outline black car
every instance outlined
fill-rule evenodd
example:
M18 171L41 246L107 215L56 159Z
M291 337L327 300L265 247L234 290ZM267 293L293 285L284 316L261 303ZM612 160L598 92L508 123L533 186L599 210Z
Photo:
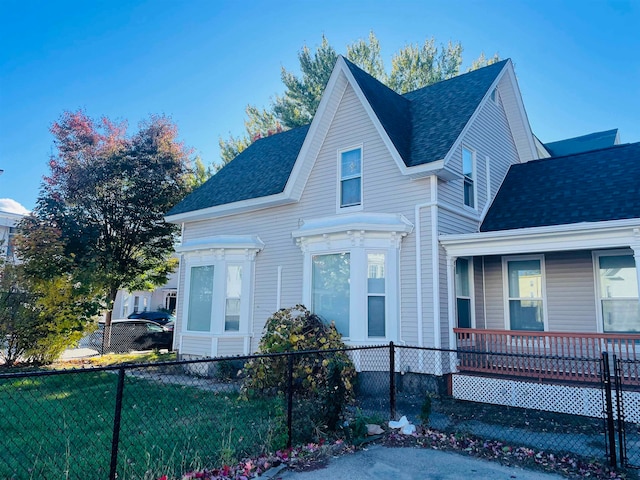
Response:
M101 351L104 345L104 352L114 352L118 353L134 351L157 349L172 349L173 339L173 323L168 326L163 326L153 321L142 319L118 319L112 320L111 327L111 337L110 342L104 337L105 322L99 322L97 330L90 335L89 343L91 347Z
M175 316L171 313L160 311L143 311L141 312L135 312L128 315L127 319L144 319L152 321L161 325L165 325L171 322L175 322Z

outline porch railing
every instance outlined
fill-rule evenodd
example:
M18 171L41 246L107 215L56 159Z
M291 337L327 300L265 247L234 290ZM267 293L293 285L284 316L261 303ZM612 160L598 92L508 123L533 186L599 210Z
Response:
M454 328L457 339L459 371L532 378L540 380L554 380L588 382L598 382L600 377L598 360L604 350L622 360L640 360L640 335L628 334L611 334L556 332L542 332ZM640 371L630 369L626 374L626 382L640 384Z

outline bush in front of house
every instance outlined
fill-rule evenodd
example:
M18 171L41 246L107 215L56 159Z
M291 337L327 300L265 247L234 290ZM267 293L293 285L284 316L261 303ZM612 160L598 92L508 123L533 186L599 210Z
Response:
M335 430L345 407L352 401L354 395L355 367L345 352L329 352L325 354L319 353L293 356L293 392L295 405L303 414L305 426L299 424L298 433L302 429L310 429L315 431L315 436L324 429ZM282 309L272 315L266 322L264 334L259 344L258 354L310 351L322 351L347 348L333 323L328 324L301 305L286 309ZM244 394L286 392L288 381L288 363L287 356L255 358L245 364L245 377L243 388Z

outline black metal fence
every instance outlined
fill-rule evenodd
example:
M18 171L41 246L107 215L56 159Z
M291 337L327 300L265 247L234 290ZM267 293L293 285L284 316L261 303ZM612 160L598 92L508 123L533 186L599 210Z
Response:
M628 447L639 441L638 404L632 385L625 389L624 372L637 366L617 361L610 376L605 374L603 359L580 359L603 373L601 386L552 385L513 378L502 379L451 375L462 352L391 345L350 349L338 351L321 351L129 365L74 370L29 372L0 375L0 429L1 433L0 479L55 478L81 478L155 479L163 475L177 479L186 471L228 464L286 447L327 437L361 435L355 426L372 422L387 428L387 421L404 415L416 425L459 438L481 439L499 445L530 448L534 451L554 452L577 459L594 459L607 464L618 451L617 461L627 466L639 464L640 452ZM329 428L330 409L305 394L313 382L324 382L307 363L323 364L346 352L356 369L353 400L340 413L340 422ZM283 367L282 384L273 388L244 390L243 366L259 359L278 359ZM566 395L583 395L582 404L595 400L595 408L573 412L566 409ZM300 368L309 368L309 379L297 374ZM607 400L606 382L610 382L611 402ZM609 422L614 418L613 444Z

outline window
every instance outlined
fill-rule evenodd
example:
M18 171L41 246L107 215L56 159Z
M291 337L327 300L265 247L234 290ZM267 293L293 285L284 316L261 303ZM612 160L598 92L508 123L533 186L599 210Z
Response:
M464 205L475 208L475 189L474 185L475 177L475 153L471 150L464 147L462 149L462 164L464 180L463 191L464 201Z
M312 261L312 311L326 321L335 323L337 330L345 337L349 337L350 311L350 253L337 253L336 254L320 255L313 256Z
M385 326L386 322L385 307L385 253L367 253L367 268L368 272L367 285L367 309L368 331L368 337L385 337Z
M397 214L356 212L352 214L304 220L300 228L291 234L304 254L303 287L303 303L326 321L334 321L339 332L345 336L350 344L369 344L380 342L397 341L400 332L399 325L400 310L399 303L399 258L401 241L412 229L412 225L403 215Z
M231 265L227 267L226 288L225 317L225 325L224 330L227 332L238 332L240 325L240 310L241 300L242 278L242 266L236 265Z
M635 333L640 331L640 307L638 299L638 284L634 257L629 254L599 254L597 258L600 302L604 333L621 332Z
M191 266L188 303L187 330L192 331L209 332L211 328L211 322L213 303L213 291L214 269L214 265Z
M472 328L471 313L471 299L470 276L470 261L465 258L459 258L456 260L455 279L457 325L460 328Z
M497 103L497 88L495 88L491 91L490 98L494 103Z
M361 205L362 201L362 148L353 149L351 150L340 152L340 208L351 207Z
M506 265L508 289L508 313L510 329L515 330L538 331L544 331L543 278L541 258L523 258L521 259L507 260Z
M172 313L175 313L177 301L177 292L173 291L174 292L169 292L166 294L164 308L168 311Z

